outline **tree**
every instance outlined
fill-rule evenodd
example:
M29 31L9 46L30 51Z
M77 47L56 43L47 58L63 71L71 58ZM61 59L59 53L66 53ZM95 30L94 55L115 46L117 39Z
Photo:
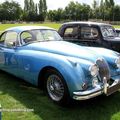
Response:
M114 22L114 7L115 3L114 0L105 0L105 6L107 14L105 14L109 17L107 19L111 21L112 19Z
M80 3L71 1L65 8L65 9L58 8L57 10L50 10L48 13L48 19L50 19L51 21L55 21L68 20L66 21L73 20L88 20L90 16L91 11L91 7L89 5L85 4L81 5Z
M96 0L94 0L92 6L94 10L98 7L98 4Z
M117 13L120 13L120 6L119 5L115 5L117 6L114 6L114 21L120 21L120 14Z
M24 0L24 11L29 11L30 7L29 4L29 0Z
M38 21L38 6L37 8L38 5L33 2L35 1L31 0L24 0L24 10L23 14L22 19L28 21Z
M47 9L46 0L40 0L38 5L39 7L39 13L40 21L44 21L46 17L47 13Z
M43 0L43 12L44 18L46 18L47 12L47 7L46 0Z
M92 16L94 19L98 19L99 15L100 15L99 12L99 3L95 0L94 0L92 5L93 9Z
M61 21L62 19L62 9L60 8L57 9L59 10L50 10L48 13L48 19L52 21Z
M40 0L38 5L39 7L39 19L40 21L44 21L43 10L43 0Z
M81 4L78 2L71 1L65 8L66 9L59 8L56 10L49 10L47 13L47 5L46 0L39 0L39 3L37 4L34 3L34 0L24 0L24 7L23 11L21 7L20 7L19 3L12 1L11 2L5 1L4 3L0 4L0 21L7 20L12 21L22 19L20 20L29 21L43 21L47 18L52 21L58 21L65 20L63 21L78 20L87 20L91 18L94 19L101 19L105 21L106 20L114 21L120 20L120 16L119 14L120 10L120 6L115 4L114 0L101 0L99 4L98 1L99 0L94 0L91 8L88 4Z
M22 9L21 8L19 4L19 3L13 1L11 2L6 1L0 5L0 21L7 20L12 21L20 19Z

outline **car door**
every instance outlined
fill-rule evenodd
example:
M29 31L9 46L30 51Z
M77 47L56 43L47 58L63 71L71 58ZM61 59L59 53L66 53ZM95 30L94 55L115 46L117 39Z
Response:
M17 39L17 33L13 31L9 31L4 33L1 35L0 42L1 40L0 49L0 62L1 60L0 65L1 69L15 75L19 74L18 73L18 61L17 56L16 52L17 54L17 49L16 45L17 41L16 43Z

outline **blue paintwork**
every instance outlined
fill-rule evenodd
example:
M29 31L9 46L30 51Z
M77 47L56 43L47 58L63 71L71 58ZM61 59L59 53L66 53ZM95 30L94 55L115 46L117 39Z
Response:
M96 48L79 46L74 44L63 41L49 41L47 42L40 42L28 44L21 46L20 46L13 48L7 48L2 44L0 44L0 48L4 49L1 51L0 49L0 69L1 69L12 74L25 80L37 86L38 84L38 76L42 69L49 66L55 68L61 73L64 78L66 82L71 96L72 96L74 91L78 91L83 89L81 87L84 82L87 82L91 86L92 78L89 71L89 67L93 64L95 63L98 58L104 58L108 63L110 67L111 73L111 77L119 77L120 73L120 70L119 70L114 67L115 65L115 59L119 56L116 52L102 48ZM19 34L24 31L34 29L50 29L52 28L44 27L36 27L34 26L28 27L24 26L26 27L16 27L5 30L8 31L15 31ZM77 63L77 65L74 64Z

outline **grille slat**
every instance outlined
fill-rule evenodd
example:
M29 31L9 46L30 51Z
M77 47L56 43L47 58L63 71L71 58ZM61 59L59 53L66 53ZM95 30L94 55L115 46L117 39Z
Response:
M99 74L102 81L105 76L108 82L110 79L110 70L107 62L103 59L98 59L96 62L97 66L98 64L99 70Z

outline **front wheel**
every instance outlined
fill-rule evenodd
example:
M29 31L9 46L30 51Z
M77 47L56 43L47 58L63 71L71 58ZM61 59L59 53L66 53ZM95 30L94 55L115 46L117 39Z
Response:
M64 79L60 73L54 70L49 70L48 72L47 70L46 81L46 89L49 97L55 102L59 104L67 104L70 99L68 89Z

